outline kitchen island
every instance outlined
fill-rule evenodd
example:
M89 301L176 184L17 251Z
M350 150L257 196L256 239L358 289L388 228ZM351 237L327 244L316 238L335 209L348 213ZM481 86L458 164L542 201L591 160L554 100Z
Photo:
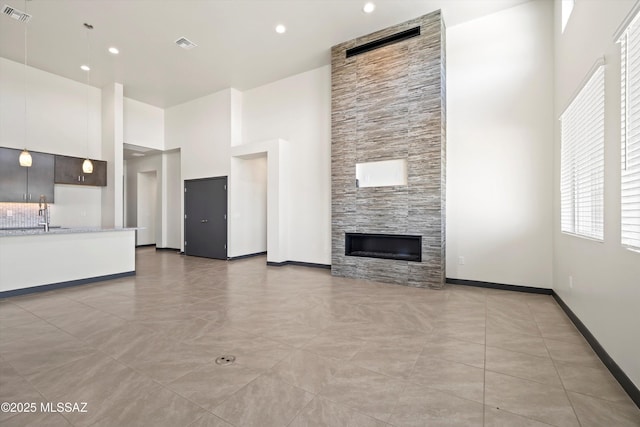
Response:
M5 297L105 280L135 274L135 228L53 228L46 232L42 229L0 230L0 297Z

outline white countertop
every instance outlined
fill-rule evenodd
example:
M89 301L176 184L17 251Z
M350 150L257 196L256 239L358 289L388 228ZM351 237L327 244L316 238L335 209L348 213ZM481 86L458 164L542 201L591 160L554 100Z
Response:
M45 232L42 227L35 228L13 229L0 229L0 238L4 237L8 237L34 235L53 235L66 234L89 233L109 232L118 231L132 231L138 228L126 228L118 227L120 228L98 227L58 227L52 226L47 233Z

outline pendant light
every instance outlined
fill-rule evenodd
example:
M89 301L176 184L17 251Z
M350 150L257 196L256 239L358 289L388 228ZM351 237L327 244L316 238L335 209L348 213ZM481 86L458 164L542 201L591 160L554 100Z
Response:
M24 22L24 131L23 135L24 139L25 146L27 142L27 22ZM32 167L32 156L26 148L19 154L19 162L20 166L25 167ZM27 12L27 1L25 0L24 5L25 14Z
M87 40L87 62L85 70L87 74L87 101L86 108L87 112L86 123L86 148L87 156L83 162L82 167L83 173L91 174L93 171L93 165L92 161L88 158L89 146L89 132L90 98L90 63L89 59L90 49L90 43L89 36L90 32L93 28L92 24L84 23L84 27L86 28Z

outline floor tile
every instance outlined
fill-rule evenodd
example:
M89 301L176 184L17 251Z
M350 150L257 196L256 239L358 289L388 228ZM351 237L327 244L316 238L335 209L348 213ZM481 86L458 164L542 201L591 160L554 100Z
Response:
M297 350L280 362L273 368L269 372L269 374L281 380L311 393L317 394L324 388L339 369L341 364L335 360L323 357L307 351Z
M430 357L428 354L424 352L419 358L412 374L409 380L435 389L441 390L460 397L478 402L483 404L484 382L484 370L482 369L463 364Z
M628 402L630 398L611 374L602 363L598 363L591 366L580 365L572 363L556 362L556 367L564 385L565 389L572 391L615 402Z
M422 353L431 357L461 363L480 368L484 368L485 362L485 346L444 336L439 333L427 336L427 342Z
M214 409L213 413L233 425L250 427L255 426L259 427L268 426L286 426L312 399L314 395L275 378L263 375L236 392L220 405Z
M506 332L487 332L486 341L487 346L499 348L516 352L519 352L542 357L549 356L543 337L528 335Z
M568 394L580 421L582 427L598 427L605 426L628 427L636 427L640 426L640 409L632 403L616 403L572 392Z
M488 371L486 371L486 380L485 402L489 406L517 414L552 425L565 427L579 425L578 421L564 389Z
M417 360L421 353L423 348L423 344L415 344L399 346L392 344L366 343L350 360L352 364L389 376L399 378L406 378L410 376L412 372Z
M538 327L541 333L544 338L562 341L582 342L584 339L573 324L571 323L569 319L565 317L564 319L560 320L556 319L556 320L546 318L537 321Z
M590 366L599 363L599 359L592 349L583 338L580 342L568 341L561 341L545 338L545 343L551 357L556 361L581 364Z
M485 405L484 426L487 427L548 427L550 424L543 423L535 420L494 408Z
M457 426L462 427L483 426L483 405L436 390L411 384L402 393L396 405L389 422L396 427L431 426L435 427L442 426L452 427Z
M38 321L42 321L42 319L25 309L8 301L0 303L0 325L4 328L9 328L24 324Z
M26 375L39 371L45 371L65 364L70 361L80 359L94 352L92 348L85 343L60 330L47 334L39 335L26 338L22 340L15 340L8 342L0 342L0 355L8 361L19 374Z
M367 416L357 412L349 408L330 401L321 397L315 397L295 418L288 427L325 427L330 426L353 427L384 427L389 425L381 421Z
M187 427L234 427L230 424L229 424L220 418L212 414L207 413L192 423Z
M167 387L186 398L206 409L211 410L223 402L234 393L258 377L261 373L252 369L236 364L223 366L215 364L200 367L183 376L178 378L167 384Z
M174 426L189 425L207 413L193 403L162 387L160 387L145 395L140 395L126 402L122 402L110 410L92 426L103 426L107 427L116 426Z
M313 352L322 356L337 359L349 360L361 349L366 342L349 336L333 333L324 332L315 337L304 345L302 349Z
M487 370L521 378L539 382L561 388L562 384L559 377L553 362L549 356L541 357L523 353L515 352L487 346L486 351L487 362L486 367Z
M0 402L34 402L38 404L46 399L23 377L6 361L0 360ZM0 423L18 415L17 413L7 412L0 412ZM19 421L17 419L13 421Z
M349 407L364 414L386 422L390 416L400 394L406 386L405 382L356 366L343 366L331 379L328 385L321 390L320 395L329 400Z
M38 409L38 412L30 413L19 413L8 419L1 421L3 427L68 427L73 425L61 415L56 413L52 413L40 412Z
M0 342L7 343L16 340L22 340L29 337L33 337L39 335L46 335L58 332L58 328L50 323L40 319L35 319L27 323L11 324L12 323L5 324L5 320L0 320Z

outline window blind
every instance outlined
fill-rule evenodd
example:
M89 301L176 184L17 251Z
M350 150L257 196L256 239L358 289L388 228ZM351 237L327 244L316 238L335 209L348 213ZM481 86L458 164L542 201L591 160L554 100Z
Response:
M604 219L603 215L604 195L604 66L599 66L561 116L561 228L563 232L599 240L603 240Z
M636 249L640 249L640 25L635 18L621 37L621 119L622 125L621 134L622 138L621 151L621 244Z

